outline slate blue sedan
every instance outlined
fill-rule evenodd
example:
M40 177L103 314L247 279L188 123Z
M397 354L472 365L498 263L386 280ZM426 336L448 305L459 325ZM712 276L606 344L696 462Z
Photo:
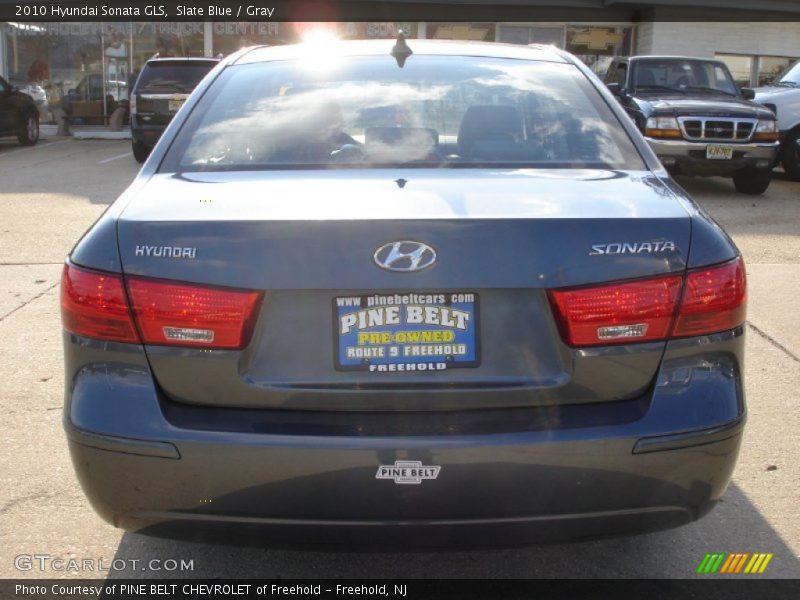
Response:
M746 415L742 378L746 292L743 259L730 239L671 178L605 86L575 57L550 47L406 40L400 39L249 48L220 61L182 106L131 185L77 244L64 267L62 293L66 378L64 424L77 477L99 516L118 527L146 534L284 545L470 546L529 543L632 533L679 526L704 516L724 494L736 460Z

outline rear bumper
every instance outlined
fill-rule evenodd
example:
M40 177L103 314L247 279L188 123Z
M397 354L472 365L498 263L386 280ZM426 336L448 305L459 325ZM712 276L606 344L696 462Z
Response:
M131 118L131 134L133 142L143 144L149 147L153 147L158 141L168 125L151 125L144 123L139 118L138 120L135 116Z
M441 467L440 479L406 487L375 479L376 464L393 462L399 451L372 447L344 449L322 443L291 449L284 443L253 445L183 444L180 459L123 453L86 445L87 439L75 431L70 434L70 450L80 481L99 515L118 527L151 535L215 541L253 542L289 546L356 544L366 547L403 547L472 546L540 543L639 533L679 526L697 519L709 511L726 487L741 440L741 422L728 427L729 437L708 443L703 432L695 432L697 445L670 451L633 455L628 443L599 439L576 443L542 443L522 438L490 448L476 440L457 448L444 449L433 443L401 452L409 458ZM408 440L395 440L393 447L409 447ZM474 455L480 463L465 464Z
M638 416L596 426L571 426L567 415L559 425L559 408L540 409L555 415L547 428L520 422L516 430L503 433L435 435L332 435L214 430L211 424L191 428L170 420L144 360L131 349L121 368L81 368L69 381L65 424L73 463L85 493L99 514L115 526L154 535L219 539L294 546L338 544L416 547L535 543L633 533L678 526L703 516L724 493L736 461L745 418L739 359L743 338L741 329L707 338L670 342L658 379L646 398L621 402L641 407ZM400 460L441 467L436 478L405 485L376 477L379 467ZM66 335L66 344L86 342ZM585 411L598 411L598 406L585 405Z
M730 175L741 168L757 168L768 169L773 165L779 146L779 142L767 143L743 143L727 144L733 146L733 160L718 160L705 158L708 143L692 142L681 140L663 140L651 138L646 138L650 146L665 166L679 169L682 173L706 175Z

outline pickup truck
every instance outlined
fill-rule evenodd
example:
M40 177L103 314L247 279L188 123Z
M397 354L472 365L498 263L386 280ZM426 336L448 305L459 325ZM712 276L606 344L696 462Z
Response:
M797 61L780 74L770 85L755 89L756 101L763 104L775 112L777 119L781 146L779 157L787 177L795 181L800 181L800 61Z
M771 110L752 101L755 95L752 89L738 88L725 64L716 60L700 58L662 56L615 57L606 73L605 83L634 121L666 169L673 174L732 177L736 190L748 194L761 194L768 188L779 145L776 118Z

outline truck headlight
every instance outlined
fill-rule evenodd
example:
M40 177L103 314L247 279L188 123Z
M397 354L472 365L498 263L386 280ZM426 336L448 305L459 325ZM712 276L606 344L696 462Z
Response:
M773 142L778 140L779 136L776 121L767 119L762 119L757 122L753 137L753 141L758 141Z
M656 138L681 138L682 136L676 117L651 117L647 119L645 131L645 136Z

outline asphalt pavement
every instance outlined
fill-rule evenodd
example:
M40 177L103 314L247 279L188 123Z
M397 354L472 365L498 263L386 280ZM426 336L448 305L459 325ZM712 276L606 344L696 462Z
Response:
M224 546L156 539L117 530L95 515L76 482L60 423L64 389L58 299L61 264L74 243L135 176L138 166L130 154L130 142L50 138L31 148L20 148L12 139L0 142L0 448L0 577L257 577L278 578L351 577L459 578L552 577L692 577L706 552L769 552L775 555L762 577L800 577L800 400L800 310L800 183L786 181L779 172L765 196L754 197L737 194L728 179L678 179L681 184L727 229L744 253L749 281L746 381L749 419L738 465L724 499L707 517L680 529L619 539L524 548L424 553L301 552L257 547ZM53 559L93 560L94 568L79 571L53 569ZM166 570L171 560L192 562L193 571ZM155 558L162 570L141 568ZM114 563L121 570L101 570Z

